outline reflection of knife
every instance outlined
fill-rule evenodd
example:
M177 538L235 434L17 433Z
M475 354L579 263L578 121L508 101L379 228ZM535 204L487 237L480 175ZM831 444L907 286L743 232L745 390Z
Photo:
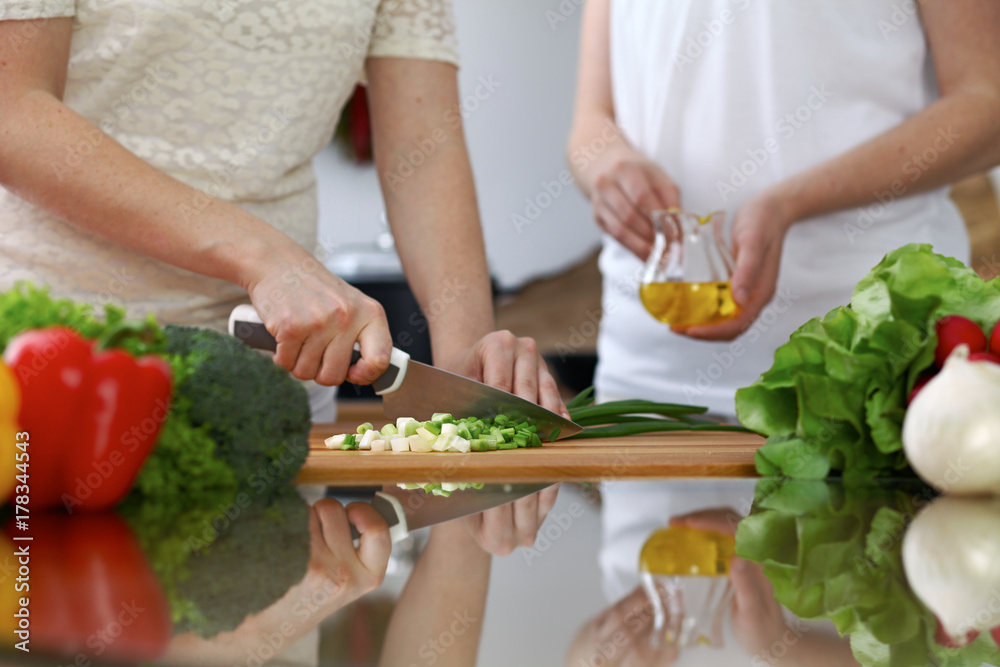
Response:
M487 484L481 489L468 489L453 492L449 497L430 495L421 490L406 490L394 485L387 485L374 494L371 505L388 523L393 544L400 541L414 530L480 512L509 503L539 491L551 485L547 483L527 484ZM359 534L352 524L352 538L358 540Z
M449 372L411 360L405 352L393 347L389 369L371 385L383 399L383 411L388 418L411 417L420 420L430 419L434 412L449 412L458 417L491 417L503 412L513 419L530 420L538 429L539 438L548 438L554 429L559 428L558 439L579 433L584 429L575 423L534 403L509 393ZM229 322L229 332L252 347L272 351L276 349L276 341L266 329L252 306L244 305L234 309ZM356 344L351 361L352 365L360 359L360 353Z

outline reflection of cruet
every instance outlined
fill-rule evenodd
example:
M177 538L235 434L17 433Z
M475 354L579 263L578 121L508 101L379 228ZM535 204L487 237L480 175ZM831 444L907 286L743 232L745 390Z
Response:
M644 267L640 295L643 305L657 319L670 325L682 327L711 324L733 318L738 314L739 308L733 300L730 282L734 267L734 261L724 236L724 212L718 211L703 217L675 208L652 212L656 233L653 249Z
M723 620L732 594L729 579L730 565L735 552L734 537L718 533L686 527L672 527L657 530L646 541L640 554L640 572L643 584L654 611L654 643L672 643L680 649L702 646L723 647Z

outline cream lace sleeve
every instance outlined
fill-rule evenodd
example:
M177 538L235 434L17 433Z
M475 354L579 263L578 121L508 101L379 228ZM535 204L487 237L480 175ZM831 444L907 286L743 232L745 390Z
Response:
M0 20L17 20L38 19L70 16L74 16L76 12L76 0L0 0Z
M457 66L459 62L452 4L452 0L381 0L368 53L369 56L415 58L446 61Z

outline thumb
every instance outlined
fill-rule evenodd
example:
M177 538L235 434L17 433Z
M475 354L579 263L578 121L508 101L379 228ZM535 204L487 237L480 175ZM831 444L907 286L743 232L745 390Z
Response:
M368 570L380 574L385 572L388 565L388 561L391 554L392 544L386 522L370 504L362 502L356 502L349 505L345 508L348 521L355 526L360 534L358 557Z
M666 173L658 169L658 173L653 173L652 180L654 185L653 190L660 203L663 208L682 208L682 203L680 189Z
M763 270L766 253L762 239L752 235L739 241L735 248L736 254L735 258L736 266L731 281L733 296L737 304L741 307L747 307L755 287L760 279Z

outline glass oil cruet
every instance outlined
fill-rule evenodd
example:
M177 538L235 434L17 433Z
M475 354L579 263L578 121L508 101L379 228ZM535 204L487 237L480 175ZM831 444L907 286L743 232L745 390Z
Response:
M660 321L673 326L684 327L713 324L735 317L740 311L733 298L730 281L736 265L725 238L724 212L718 211L702 216L675 208L653 212L652 217L656 231L654 246L643 270L639 296L647 311Z
M687 527L670 527L656 530L646 541L640 555L640 576L654 613L653 645L673 644L679 650L701 647L723 647L723 622L733 593L729 578L731 562L735 553L735 539L730 535Z

